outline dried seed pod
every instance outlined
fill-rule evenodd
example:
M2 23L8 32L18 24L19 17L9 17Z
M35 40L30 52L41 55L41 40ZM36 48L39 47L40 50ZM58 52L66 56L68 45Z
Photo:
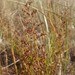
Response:
M70 54L70 58L71 62L75 62L75 47L71 47L73 48L70 48L69 52Z

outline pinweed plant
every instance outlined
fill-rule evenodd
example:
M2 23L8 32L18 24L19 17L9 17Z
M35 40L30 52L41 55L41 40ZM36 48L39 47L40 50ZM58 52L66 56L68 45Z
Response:
M74 75L74 65L71 64L70 59L69 53L70 53L69 49L71 46L71 39L74 37L71 37L72 33L72 25L74 24L74 20L72 12L73 10L71 5L70 7L66 1L62 4L61 3L57 3L57 0L47 0L49 1L38 0L32 1L34 0L28 0L21 2L22 1L13 0L15 1L9 0L6 2L3 1L4 5L3 3L4 8L0 11L0 35L1 39L0 48L0 75L70 75L68 74ZM7 5L7 2L9 3L9 4L6 9L5 5ZM11 9L11 6L9 9L9 5L14 5Z

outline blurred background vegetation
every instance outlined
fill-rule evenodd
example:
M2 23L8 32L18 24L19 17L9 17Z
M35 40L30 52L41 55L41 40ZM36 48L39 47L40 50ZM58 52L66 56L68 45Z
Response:
M73 0L1 0L0 3L0 75L75 75L75 64L74 66L75 60L71 60L74 59L75 59L75 33L75 10L75 6L74 5L75 1ZM73 58L72 56L73 54Z

